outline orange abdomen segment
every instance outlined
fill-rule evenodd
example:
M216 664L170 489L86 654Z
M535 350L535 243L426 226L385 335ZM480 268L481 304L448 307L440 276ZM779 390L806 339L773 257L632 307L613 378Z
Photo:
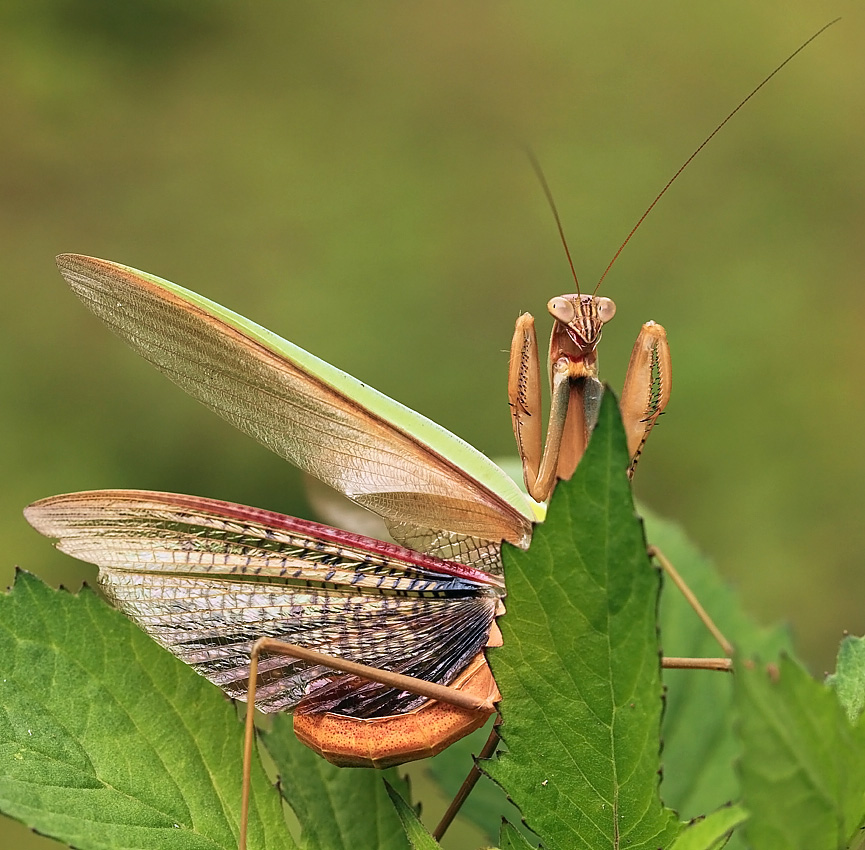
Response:
M333 764L345 767L373 767L382 769L415 760L434 756L458 740L483 726L491 714L485 711L471 711L431 700L410 713L366 719L331 713L317 714L303 713L302 706L294 715L294 730L299 740ZM484 656L481 652L454 682L453 687L483 698L500 699L500 695Z

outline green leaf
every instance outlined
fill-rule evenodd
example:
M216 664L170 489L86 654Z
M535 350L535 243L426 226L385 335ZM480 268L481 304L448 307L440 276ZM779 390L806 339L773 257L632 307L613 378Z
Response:
M520 821L520 813L508 800L503 790L486 776L481 776L459 812L459 817L470 822L482 830L492 845L500 831L503 818L513 822ZM456 794L472 765L472 755L477 755L483 747L491 731L488 726L457 742L427 762L428 770L449 800Z
M537 847L537 843L532 844L526 838L516 827L509 823L502 823L501 832L500 850L532 850Z
M86 588L78 596L52 589L23 571L11 592L0 596L0 810L40 832L81 848L235 848L237 844L241 785L242 729L233 706L215 688L161 648ZM254 764L249 845L254 848L293 848L286 830L279 797L258 763Z
M762 669L740 663L735 678L736 706L739 718L737 725L744 752L740 766L744 805L751 814L745 826L745 839L757 850L836 850L854 845L865 820L865 723L861 717L852 725L832 688L813 680L796 662L784 656L778 668Z
M663 676L667 691L663 730L661 798L684 818L691 819L701 816L741 797L735 763L739 755L739 744L732 728L734 676L711 671L665 670ZM786 628L759 628L747 614L737 596L723 581L709 560L702 555L679 527L642 509L645 520L648 540L666 554L725 635L743 654L775 657L782 651L792 652L790 637ZM708 657L721 655L719 646L673 583L665 580L660 605L661 642L666 655ZM727 850L742 846L735 835Z
M615 398L606 392L592 441L572 480L558 487L546 523L537 527L529 553L508 549L504 566L508 584L507 613L499 621L505 644L488 655L502 694L502 736L509 751L483 767L504 788L546 848L627 848L651 850L670 845L679 828L673 813L663 808L658 795L659 739L662 703L656 618L660 576L649 564L641 524L635 515L626 471L628 457Z
M855 723L859 718L865 705L865 638L849 636L843 640L841 644L835 673L826 678L827 684L834 688L841 703L844 707L851 722Z
M393 769L384 771L358 768L348 769L335 767L298 741L294 734L291 716L277 714L270 732L264 734L264 744L276 764L283 793L302 825L303 844L306 850L356 850L360 848L374 848L378 850L407 850L409 844L400 818L385 787L385 780L406 798L409 792L408 783Z
M747 820L748 814L741 806L726 806L705 817L701 818L690 824L682 831L672 846L669 850L719 850L727 845L727 840L733 829Z
M405 801L390 783L386 783L387 792L401 821L412 850L438 850L439 845L422 824L417 814ZM360 847L365 845L356 845Z

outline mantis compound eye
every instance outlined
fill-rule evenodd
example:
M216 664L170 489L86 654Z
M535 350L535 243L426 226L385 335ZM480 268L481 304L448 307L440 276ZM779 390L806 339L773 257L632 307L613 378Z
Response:
M598 297L596 300L598 317L601 322L605 323L612 319L616 311L616 305L612 299L604 297Z
M559 296L552 299L548 302L547 309L554 319L565 325L570 324L576 317L576 310L573 301L569 297Z

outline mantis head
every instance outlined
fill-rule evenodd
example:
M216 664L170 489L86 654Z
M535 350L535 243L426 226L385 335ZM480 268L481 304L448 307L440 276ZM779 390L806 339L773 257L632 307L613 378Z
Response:
M556 329L563 329L582 357L592 353L600 340L604 324L614 317L616 310L616 305L610 298L583 294L567 294L550 299L547 306L549 312L556 321Z

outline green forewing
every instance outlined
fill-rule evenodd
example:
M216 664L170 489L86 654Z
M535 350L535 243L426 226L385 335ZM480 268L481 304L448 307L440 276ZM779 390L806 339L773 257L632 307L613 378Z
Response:
M527 546L536 507L495 464L445 429L254 323L198 295L157 277L115 263L77 255L62 255L56 260L63 276L86 305L141 354L186 391L281 456L384 518L396 539L415 549L496 569L501 539Z

